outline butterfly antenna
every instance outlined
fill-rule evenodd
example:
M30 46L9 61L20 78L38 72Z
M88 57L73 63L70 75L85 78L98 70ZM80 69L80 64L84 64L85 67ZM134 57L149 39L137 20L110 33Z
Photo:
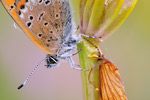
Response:
M17 88L20 89L24 86L34 73L36 70L37 69L39 68L40 64L44 62L47 58L46 56L46 58L40 61L35 67L32 71L28 76L24 82Z

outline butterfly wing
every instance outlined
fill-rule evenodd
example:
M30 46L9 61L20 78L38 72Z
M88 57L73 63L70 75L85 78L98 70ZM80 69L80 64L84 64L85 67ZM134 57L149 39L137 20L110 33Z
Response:
M72 29L69 23L72 23L68 21L72 21L71 17L70 5L68 1L64 0L21 0L1 0L2 3L8 12L16 22L27 35L38 47L47 53L52 55L56 55L57 53L63 38L64 37L63 34L69 34ZM71 29L66 31L68 32L63 31L66 29Z
M104 59L103 63L104 62L101 66L100 64L100 77L99 75L100 79L100 94L101 100L127 100L127 96L126 98L124 87L123 82L120 75L118 71L118 68L113 64L109 61L105 59Z

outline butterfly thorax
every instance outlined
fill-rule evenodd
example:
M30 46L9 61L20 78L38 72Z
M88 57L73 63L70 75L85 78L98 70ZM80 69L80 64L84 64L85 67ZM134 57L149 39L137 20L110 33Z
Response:
M72 55L72 51L76 49L76 44L79 42L80 38L75 35L71 35L67 41L63 42L64 43L60 45L62 45L59 50L61 50L57 53L59 54L53 55L48 54L47 57L47 61L46 59L47 66L46 64L47 68L55 67L59 62L59 60L63 59L66 60L70 59L70 58Z

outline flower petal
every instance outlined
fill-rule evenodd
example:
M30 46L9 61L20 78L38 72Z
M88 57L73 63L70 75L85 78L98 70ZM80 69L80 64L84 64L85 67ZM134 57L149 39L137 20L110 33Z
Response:
M101 25L99 30L96 32L95 36L99 37L100 35L101 34L102 34L107 27L114 21L120 10L121 9L124 2L124 0L109 0L107 4L106 2L106 8L104 12L104 16L103 14L104 17L100 20L102 20L102 25Z
M93 6L95 0L86 0L86 1L83 14L83 29L82 29L84 33L86 33L88 24L89 24L89 21L90 19Z
M87 28L87 33L91 33L89 34L95 33L93 32L99 28L102 21L102 19L101 21L102 16L105 6L105 0L95 0L93 6L93 8L90 8L88 9L92 9L91 15L88 27Z
M79 5L79 18L80 24L79 22L80 29L83 29L83 16L85 5L87 0L80 0Z
M108 38L108 35L109 37L111 33L112 34L115 30L119 28L123 22L124 22L131 12L135 6L137 1L138 0L125 0L121 9L114 21L108 26L110 27L108 27L104 30L103 31L102 33L104 33L100 36L103 37L103 41L104 40Z

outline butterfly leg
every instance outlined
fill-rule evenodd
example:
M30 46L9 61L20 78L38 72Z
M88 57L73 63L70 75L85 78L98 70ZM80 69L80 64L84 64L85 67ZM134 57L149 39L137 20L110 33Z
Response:
M96 39L94 38L98 39L101 39L102 37L89 36L89 35L84 34L80 33L81 35L88 38L91 38Z
M70 49L67 49L63 51L62 50L60 54L59 54L61 58L63 58L70 57L70 53L74 50L72 48L68 48ZM68 54L69 54L69 55L68 56Z
M64 58L71 57L79 53L79 51L80 53L82 49L80 49L80 50L72 54L66 55L65 53L69 51L64 51L64 53L62 53L61 58Z
M74 63L71 57L68 57L68 61L72 69L73 69L81 71L89 71L81 68L80 69L80 65L74 64ZM79 67L76 67L77 66Z
M79 34L88 38L94 38L101 39L102 37L89 36L90 35L83 34L81 33ZM78 26L76 31L80 30L79 29L79 24Z

